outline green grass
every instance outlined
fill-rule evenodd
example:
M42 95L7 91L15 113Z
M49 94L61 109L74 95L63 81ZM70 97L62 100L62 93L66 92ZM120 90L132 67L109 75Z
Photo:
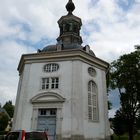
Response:
M120 136L120 138L114 134L113 136L113 140L128 140L129 139L127 134ZM134 140L140 140L140 134L138 134L134 136Z

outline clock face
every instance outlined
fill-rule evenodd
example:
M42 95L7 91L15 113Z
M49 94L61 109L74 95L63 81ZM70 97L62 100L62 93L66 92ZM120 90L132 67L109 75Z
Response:
M93 77L97 76L96 75L96 70L94 68L90 67L89 66L88 71L89 75Z

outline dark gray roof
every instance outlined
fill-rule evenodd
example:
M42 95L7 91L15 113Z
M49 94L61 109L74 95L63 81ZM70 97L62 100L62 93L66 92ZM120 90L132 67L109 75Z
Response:
M82 48L82 46L76 43L75 44L73 43L71 44L61 44L61 50L65 50L72 49ZM41 50L39 51L42 52L46 52L53 51L57 51L57 49L58 45L49 45L45 47Z
M61 46L61 50L68 50L81 49L85 51L86 51L86 48L76 43L71 43L73 44L61 44L57 45L59 44L53 45L49 45L45 47L41 50L38 51L38 53L43 52L50 52L57 51L57 47L60 46ZM88 53L91 55L95 56L94 52L93 52L90 48Z
M52 51L56 51L57 50L57 46L55 45L49 45L45 47L40 51L43 52Z

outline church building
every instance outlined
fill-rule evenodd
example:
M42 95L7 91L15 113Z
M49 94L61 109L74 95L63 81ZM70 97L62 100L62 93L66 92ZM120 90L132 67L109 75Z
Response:
M82 38L80 35L80 29L82 25L81 19L72 13L75 8L75 6L72 0L69 0L66 6L68 13L67 15L63 16L58 20L58 24L60 29L60 33L57 39L57 44L47 46L42 49L38 50L37 53L27 54L22 55L18 66L19 76L19 81L16 102L14 116L13 126L13 130L25 129L31 131L33 130L38 131L48 131L49 139L52 140L105 140L109 139L109 133L108 110L107 100L106 77L107 71L108 73L109 64L95 56L94 52L91 50L89 45L82 46Z

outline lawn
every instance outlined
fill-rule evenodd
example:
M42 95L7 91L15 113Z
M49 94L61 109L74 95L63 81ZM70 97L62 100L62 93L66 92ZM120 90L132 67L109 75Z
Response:
M119 137L114 134L113 139L114 140L128 140L128 135L126 134ZM134 140L140 140L140 134L138 134L134 136Z

